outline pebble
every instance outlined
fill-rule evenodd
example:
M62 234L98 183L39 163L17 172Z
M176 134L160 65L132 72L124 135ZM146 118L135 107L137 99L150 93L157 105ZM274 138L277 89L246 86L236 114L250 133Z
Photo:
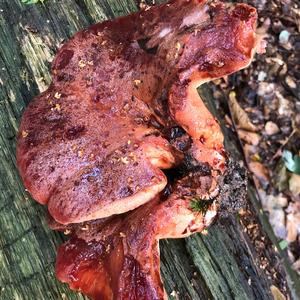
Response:
M282 30L279 35L279 42L282 44L287 44L289 40L290 34L287 30Z
M287 117L291 117L293 114L294 113L292 107L292 103L288 99L284 98L282 94L278 91L275 91L275 94L278 100L279 105L278 110L279 115L281 115Z
M283 28L283 25L281 21L277 19L275 19L272 24L272 29L275 33L279 33Z
M292 78L293 77L287 76L285 79L286 84L291 88L294 89L296 89L297 86L295 82Z
M273 227L275 235L279 238L284 239L286 238L287 232L286 228L285 227L285 214L283 210L279 208L275 208L277 209L273 209L269 214L269 218L270 222Z
M273 94L275 89L275 87L274 83L262 82L260 82L258 87L257 94L260 96L265 96L269 94Z
M274 201L275 203L274 204L280 207L282 207L282 208L287 206L288 205L288 201L287 196L286 198L283 194L279 194L279 195L275 197L275 201Z
M266 72L262 71L260 71L258 75L258 81L264 81L265 80L267 76Z
M273 122L272 121L268 121L265 125L265 131L267 135L271 135L275 134L279 132L279 129L277 125Z

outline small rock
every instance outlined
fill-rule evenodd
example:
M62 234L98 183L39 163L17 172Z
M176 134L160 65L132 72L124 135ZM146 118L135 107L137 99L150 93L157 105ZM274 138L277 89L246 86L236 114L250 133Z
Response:
M259 83L257 94L260 96L262 96L266 97L266 95L274 94L275 86L273 83L272 83L263 82Z
M259 190L259 194L262 201L262 203L263 209L269 213L269 221L273 228L276 236L281 239L285 239L287 235L287 230L285 226L285 213L282 207L286 207L288 205L288 201L286 197L282 194L276 195L267 195L263 190Z
M272 25L272 29L275 33L279 33L283 28L283 24L282 23L279 19L275 19L274 21L273 19Z
M285 79L286 84L291 88L294 89L296 89L297 86L295 82L292 78L293 77L287 76Z
M288 117L282 117L279 119L278 120L278 125L280 129L280 130L283 134L287 135L291 134L292 130L292 127L291 116L286 116ZM282 140L280 143L284 143ZM292 116L292 113L291 114Z
M285 214L282 208L276 208L269 212L269 220L274 230L275 235L279 238L281 239L285 239L287 236L287 231L285 227Z
M265 131L267 135L271 135L275 134L279 132L279 129L277 125L273 122L272 121L268 121L265 125Z
M290 34L287 30L282 30L279 35L279 40L280 44L287 44L289 40Z
M258 74L258 81L264 81L265 80L267 76L266 72L262 71L261 70Z
M288 99L284 98L282 94L278 91L275 91L275 94L279 102L279 106L278 111L279 115L283 115L287 117L291 117L293 114L292 104Z
M278 203L277 201L278 205L280 205L282 207L286 207L288 204L288 200L285 196L284 197L281 193L278 198Z
M273 197L276 199L274 204L278 207L286 207L288 205L288 201L287 197L286 197L282 194L277 195L279 196Z
M177 298L177 292L173 290L170 294L170 296L175 297L173 298Z
M262 200L262 204L264 209L270 212L271 211L274 209L281 209L287 206L288 204L288 199L281 193L277 195L271 195L273 194L268 195L265 193L261 193L260 196Z

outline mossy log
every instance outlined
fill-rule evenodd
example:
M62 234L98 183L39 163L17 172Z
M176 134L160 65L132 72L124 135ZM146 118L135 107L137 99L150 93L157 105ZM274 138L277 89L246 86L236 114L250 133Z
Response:
M47 88L51 80L49 72L50 63L60 45L77 31L93 23L128 13L138 9L134 0L46 0L44 4L26 5L19 0L0 0L0 231L0 299L6 300L21 299L55 300L62 299L86 299L81 294L70 291L68 287L55 279L54 266L57 246L65 239L60 233L49 230L46 221L46 209L32 200L22 184L16 167L15 154L16 136L21 115L24 109L33 97ZM220 220L210 227L205 235L195 235L184 240L169 240L160 242L162 263L161 269L166 288L171 299L272 299L271 286L276 286L286 295L291 291L296 295L295 283L296 279L281 253L270 240L273 236L270 227L255 201L255 194L251 193L246 216L233 215L225 220ZM213 104L208 87L201 90L208 103ZM240 157L236 145L231 142L229 147L236 157ZM250 223L260 233L254 237L248 229ZM263 242L264 246L258 250L257 242ZM225 132L228 141L234 139Z

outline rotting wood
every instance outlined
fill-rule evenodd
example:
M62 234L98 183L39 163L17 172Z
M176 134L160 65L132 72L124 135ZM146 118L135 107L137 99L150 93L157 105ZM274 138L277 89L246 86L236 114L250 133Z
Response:
M55 279L54 270L56 248L64 239L59 233L50 231L46 225L45 208L33 202L21 183L15 163L15 137L22 112L33 96L46 89L50 82L49 68L52 58L60 45L77 31L89 24L138 10L134 0L48 0L42 5L23 5L20 0L1 0L0 5L0 147L0 230L0 298L5 300L18 299L48 299L85 299L81 294L70 291L67 286L60 283ZM209 229L207 235L197 235L184 240L170 240L161 242L162 264L161 268L166 288L171 299L272 299L269 286L273 283L282 290L286 289L284 271L277 267L278 279L269 279L265 272L260 269L254 245L236 216L232 216L228 219L219 221ZM272 244L268 241L264 255L270 260L270 267L274 269L276 264L280 265ZM205 97L211 104L212 98L204 87ZM231 145L231 150L238 156L238 151L235 145Z

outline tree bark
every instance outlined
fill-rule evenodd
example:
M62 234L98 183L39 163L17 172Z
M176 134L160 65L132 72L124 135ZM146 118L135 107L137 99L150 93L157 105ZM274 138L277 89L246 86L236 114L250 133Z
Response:
M46 209L32 200L22 184L15 164L15 139L20 118L24 109L33 97L47 88L51 81L49 71L50 63L60 45L77 31L93 23L128 13L138 9L134 0L46 0L44 4L26 5L19 0L1 0L0 5L0 160L0 274L0 298L4 300L19 299L55 300L60 299L86 299L81 294L70 291L67 286L58 282L55 277L54 266L57 246L64 240L61 234L49 230L45 219ZM162 262L161 270L166 289L171 299L272 299L270 286L275 284L284 294L288 293L287 279L292 278L295 284L296 279L287 264L282 264L283 256L277 244L277 252L269 237L274 238L264 215L257 207L257 203L252 193L249 198L249 206L244 216L233 215L225 220L220 220L210 227L206 235L195 235L184 240L168 240L160 242ZM234 156L242 158L235 144L226 142ZM203 88L202 95L213 106L213 101L208 88ZM249 228L249 223L257 229L255 237ZM234 138L225 130L225 135L228 142ZM257 246L258 242L263 242L263 248ZM296 289L290 285L294 294Z

